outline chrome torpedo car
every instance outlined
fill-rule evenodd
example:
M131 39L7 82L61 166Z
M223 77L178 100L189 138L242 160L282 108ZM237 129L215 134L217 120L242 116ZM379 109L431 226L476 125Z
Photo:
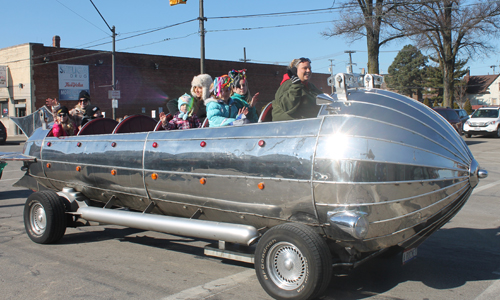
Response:
M404 259L410 259L417 246L454 216L466 202L480 178L486 177L463 140L444 118L421 103L396 93L374 88L382 80L376 75L358 77L351 74L338 74L330 81L336 88L335 95L318 95L317 104L322 106L317 118L278 122L261 122L249 125L169 131L155 130L156 121L143 117L130 117L119 123L108 119L96 119L86 124L76 136L55 138L46 123L33 131L20 154L4 154L0 160L23 160L26 173L17 184L36 191L28 197L23 211L27 235L38 244L54 243L62 238L68 226L81 226L92 221L213 240L215 244L206 247L205 254L254 263L258 280L269 295L278 299L312 299L325 293L334 272L344 272L383 252L404 252ZM271 105L262 112L269 114Z

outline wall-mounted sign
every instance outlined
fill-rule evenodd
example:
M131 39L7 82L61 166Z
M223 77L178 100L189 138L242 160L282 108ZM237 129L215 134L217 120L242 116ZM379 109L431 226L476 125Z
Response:
M59 100L78 100L79 93L83 90L89 92L89 70L88 65L73 65L59 64L58 67L59 73L58 77L59 81Z
M7 79L7 66L0 66L0 88L7 87L8 82Z
M120 99L120 90L109 90L108 93L108 99Z

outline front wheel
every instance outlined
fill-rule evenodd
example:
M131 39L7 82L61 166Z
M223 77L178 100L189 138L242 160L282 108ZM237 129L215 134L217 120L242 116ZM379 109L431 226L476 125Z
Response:
M26 231L31 240L34 242L42 244L48 244L56 242L62 238L66 230L67 223L66 208L63 200L53 191L42 191L31 194L27 199L24 209L24 222Z
M312 299L322 295L328 286L332 276L332 259L328 246L323 238L306 225L295 223L286 223L274 227L266 232L257 245L255 255L255 270L260 283L266 292L275 299Z
M467 138L471 138L471 134L467 133L465 133L465 137Z
M495 133L495 137L498 138L500 138L500 126L499 126L496 131Z

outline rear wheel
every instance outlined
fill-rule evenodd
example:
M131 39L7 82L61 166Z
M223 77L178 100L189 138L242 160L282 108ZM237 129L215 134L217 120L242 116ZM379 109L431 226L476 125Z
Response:
M328 286L332 276L332 258L328 247L324 239L306 225L294 223L286 223L274 227L265 233L258 243L255 254L255 270L260 283L266 292L275 299L312 299L322 295Z
M29 196L25 204L24 211L24 222L26 231L31 240L34 242L42 244L48 244L53 243L61 239L65 232L67 224L66 207L63 199L61 199L54 191L42 191L33 193Z

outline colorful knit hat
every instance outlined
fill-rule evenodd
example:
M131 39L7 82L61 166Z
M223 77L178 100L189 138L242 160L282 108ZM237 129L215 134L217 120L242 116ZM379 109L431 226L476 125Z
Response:
M222 89L227 88L229 88L231 85L232 79L227 75L222 75L224 76L216 77L213 83L213 90L214 94L216 97L220 97Z
M228 75L232 80L231 87L239 87L241 79L242 80L246 80L246 69L238 70L234 70L229 71Z

